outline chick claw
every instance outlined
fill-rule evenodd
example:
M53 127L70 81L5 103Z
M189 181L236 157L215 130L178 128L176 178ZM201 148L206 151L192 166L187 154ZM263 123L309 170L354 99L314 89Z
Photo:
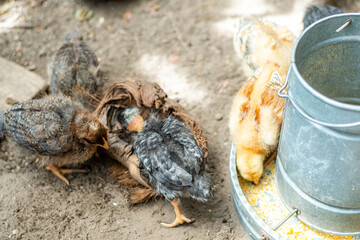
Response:
M88 172L87 170L83 169L63 169L54 165L50 164L49 163L46 167L46 169L51 171L58 177L62 180L68 185L69 185L69 181L63 176L64 174L73 173L84 173Z
M160 224L165 227L172 228L185 223L191 223L195 221L195 218L192 218L190 219L184 216L181 212L179 206L179 200L177 199L175 199L171 201L171 203L174 207L175 212L176 216L175 220L171 223L170 224L162 223Z
M172 228L185 223L185 222L187 223L191 223L195 221L195 218L191 218L191 219L188 218L183 215L179 216L177 216L175 220L170 224L165 223L161 223L161 225L165 227Z

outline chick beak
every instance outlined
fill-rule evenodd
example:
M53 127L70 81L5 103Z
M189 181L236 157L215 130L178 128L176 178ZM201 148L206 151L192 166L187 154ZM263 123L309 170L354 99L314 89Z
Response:
M103 136L102 140L103 138L103 145L98 144L98 146L99 146L107 150L109 149L109 146L105 138Z
M253 183L257 185L259 184L259 178L253 177Z

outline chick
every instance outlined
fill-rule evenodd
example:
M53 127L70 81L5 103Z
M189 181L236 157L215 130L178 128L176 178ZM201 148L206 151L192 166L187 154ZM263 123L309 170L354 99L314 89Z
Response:
M61 169L65 165L78 165L88 160L95 152L98 145L108 150L107 137L107 130L94 116L87 111L79 104L66 97L57 97L48 99L32 100L22 103L18 103L5 112L4 130L5 136L19 145L23 148L47 157L43 159L42 163L57 176L69 185L68 181L62 174L74 172L85 172L81 170Z
M234 48L238 56L245 61L252 71L253 74L255 71L266 63L270 61L278 64L282 71L287 71L287 62L290 62L291 51L295 42L295 38L291 32L284 26L279 26L264 20L251 17L242 17L239 22L237 31L234 37ZM284 59L286 59L286 63L283 63Z
M254 18L245 18L240 21L245 25L240 26L238 43L241 43L238 50L248 63L251 68L257 69L255 75L249 78L242 87L234 99L230 114L229 123L230 134L237 152L237 167L242 177L257 184L263 172L263 168L264 160L272 154L276 149L278 142L285 104L285 100L277 96L277 91L284 83L291 58L290 58L295 39L291 32L284 27L278 27L271 23L262 21Z
M78 100L84 105L87 106L91 100L91 96L101 91L103 84L103 80L101 76L99 63L96 56L86 43L83 42L83 38L78 32L74 31L67 34L65 38L65 44L61 46L53 58L53 60L49 67L50 83L50 89L52 94L62 94L66 96L73 97Z
M317 21L321 19L332 15L344 13L343 11L336 7L327 5L312 5L308 7L307 7L303 21L304 26L304 30L305 29L312 24Z
M179 198L184 196L187 191L193 199L202 202L206 202L212 195L212 184L209 178L203 174L205 161L203 152L197 144L194 137L184 123L172 117L161 119L152 114L145 123L138 108L129 108L122 111L120 122L124 127L125 125L130 132L138 132L134 138L134 146L135 152L141 162L142 172L145 177L149 179L149 184L161 195L171 202L175 210L176 218L171 224L161 223L166 227L174 227L184 223L190 223L196 220L185 217L180 210L179 205Z

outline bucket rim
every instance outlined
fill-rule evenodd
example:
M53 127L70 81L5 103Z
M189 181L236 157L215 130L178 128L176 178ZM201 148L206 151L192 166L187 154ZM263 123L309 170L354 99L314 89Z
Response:
M298 69L296 65L295 57L296 53L296 50L302 38L310 31L311 31L314 26L321 24L326 21L330 19L337 18L350 17L354 16L360 18L360 13L341 13L343 14L338 14L326 17L312 24L304 30L300 36L299 36L294 45L291 56L291 65L289 69L292 68L294 72L298 78L301 84L312 94L320 100L326 103L335 107L347 110L360 112L360 106L358 106L338 101L328 97L322 94L315 89L303 78Z

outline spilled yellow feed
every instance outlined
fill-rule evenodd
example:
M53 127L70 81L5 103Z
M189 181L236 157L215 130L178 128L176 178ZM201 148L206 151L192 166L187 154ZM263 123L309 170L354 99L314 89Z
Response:
M258 186L239 177L239 180L242 190L248 201L254 210L265 223L272 227L276 226L281 220L290 213L281 201L276 188L274 175L275 169L275 162L273 162L267 166ZM292 217L283 225L277 230L278 233L289 240L356 240L360 240L360 236L339 236L320 232L309 227L298 220L294 217Z

